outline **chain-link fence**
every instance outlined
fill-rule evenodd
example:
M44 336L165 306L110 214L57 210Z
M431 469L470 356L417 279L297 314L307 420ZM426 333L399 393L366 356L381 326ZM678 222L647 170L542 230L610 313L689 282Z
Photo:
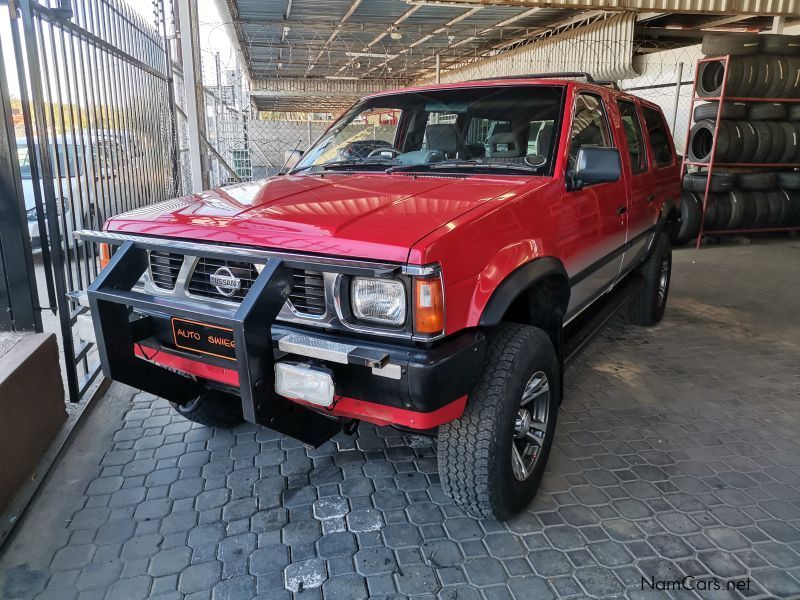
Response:
M696 60L702 56L700 45L680 46L674 44L651 42L637 44L632 63L636 76L619 81L620 88L660 106L672 131L677 151L683 154L687 129L691 122L690 107Z
M259 112L250 102L246 77L234 60L227 63L219 54L203 51L202 56L202 70L204 87L205 121L206 136L202 153L208 167L211 187L218 187L241 181L259 180L278 174L285 163L285 153L289 150L305 150L327 129L333 118L329 113L310 112L314 109L309 105L309 112ZM178 111L178 156L183 192L188 193L191 188L188 130L186 116L186 97L181 70L177 66L175 72L176 100Z

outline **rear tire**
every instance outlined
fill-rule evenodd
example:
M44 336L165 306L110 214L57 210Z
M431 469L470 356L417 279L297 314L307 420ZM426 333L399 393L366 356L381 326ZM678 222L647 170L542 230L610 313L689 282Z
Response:
M244 421L240 399L236 397L214 390L210 390L205 392L186 404L172 404L175 410L188 420L211 427L222 428L230 428L240 424Z
M503 322L489 336L485 367L479 382L469 397L464 413L460 419L439 427L437 448L440 479L444 490L458 505L473 516L503 520L508 519L528 505L537 492L547 461L554 436L557 412L560 401L560 366L553 344L545 332L534 327ZM525 459L526 443L536 451ZM520 469L519 465L526 466L529 459L533 459L528 468ZM535 395L525 403L526 393ZM522 459L522 463L514 460L514 454Z
M662 233L655 242L653 249L648 257L640 268L640 272L644 280L642 289L639 293L631 302L629 309L629 317L632 323L643 326L653 326L662 320L665 311L671 277L672 251L668 236Z
M699 232L702 216L702 200L697 194L690 192L683 192L681 199L681 222L678 231L673 240L674 246L683 246L696 237Z

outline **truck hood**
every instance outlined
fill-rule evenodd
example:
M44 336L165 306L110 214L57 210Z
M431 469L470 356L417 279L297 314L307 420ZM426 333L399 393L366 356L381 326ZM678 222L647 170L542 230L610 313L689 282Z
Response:
M547 179L515 176L415 176L407 174L337 174L282 176L259 182L240 184L159 203L113 217L107 223L107 229L119 232L197 240L360 258L405 262L412 246L422 238L473 208L490 201L508 201L522 185L528 191L535 187L533 179L542 185Z

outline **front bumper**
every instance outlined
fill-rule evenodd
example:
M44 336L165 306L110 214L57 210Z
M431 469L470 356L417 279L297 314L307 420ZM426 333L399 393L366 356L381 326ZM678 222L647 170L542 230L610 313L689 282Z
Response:
M479 331L464 332L428 347L327 334L283 325L274 321L288 294L290 268L305 268L301 258L261 258L264 268L237 309L223 310L134 291L133 287L147 267L147 244L127 240L114 254L111 261L87 291L101 363L106 376L178 403L188 402L208 386L221 384L239 393L245 420L270 427L310 444L319 444L340 429L341 419L363 419L379 424L393 424L418 429L428 429L461 416L466 398L481 370L485 346L485 338ZM334 403L330 408L310 407L275 394L274 365L276 361L312 362L330 369L335 385ZM199 355L175 347L170 319L176 317L231 329L235 345L235 361ZM353 347L345 358L312 351L326 342ZM364 266L337 266L343 273L364 274ZM226 256L225 246L216 251L203 250L204 255Z

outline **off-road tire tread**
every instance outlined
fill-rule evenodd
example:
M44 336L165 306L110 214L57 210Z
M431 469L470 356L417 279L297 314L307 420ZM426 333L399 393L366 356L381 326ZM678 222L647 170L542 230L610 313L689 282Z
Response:
M443 490L459 505L465 508L474 515L492 519L497 518L492 505L492 494L495 490L490 489L490 466L495 458L493 454L501 450L494 441L494 427L487 427L487 423L496 421L505 398L506 382L519 355L534 345L545 344L552 347L552 342L544 331L534 327L509 323L500 323L491 333L488 340L484 369L479 382L471 394L463 415L459 419L439 427L437 448L440 477Z
M644 285L640 293L630 302L628 314L629 320L634 324L644 326L651 326L657 324L663 316L663 311L660 315L654 308L656 306L653 295L658 293L657 285L660 276L662 255L666 252L671 252L671 245L668 235L660 234L650 254L639 270L644 280ZM669 286L666 293L668 298Z

